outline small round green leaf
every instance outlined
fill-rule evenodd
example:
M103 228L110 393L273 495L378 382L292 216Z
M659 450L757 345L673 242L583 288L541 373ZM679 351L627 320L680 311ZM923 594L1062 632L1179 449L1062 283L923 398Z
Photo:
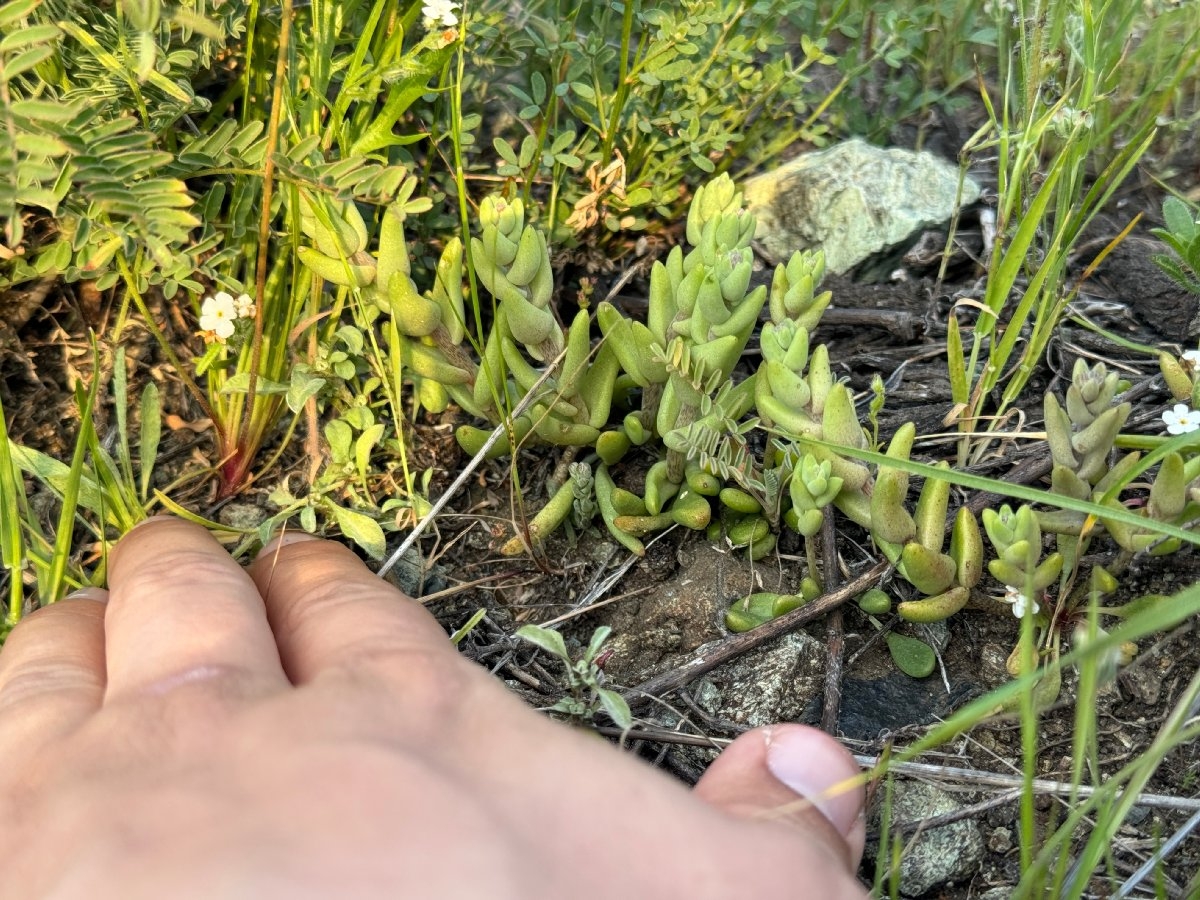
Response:
M892 632L885 636L892 657L898 668L906 674L915 678L924 678L932 673L936 665L936 656L931 647L921 640Z

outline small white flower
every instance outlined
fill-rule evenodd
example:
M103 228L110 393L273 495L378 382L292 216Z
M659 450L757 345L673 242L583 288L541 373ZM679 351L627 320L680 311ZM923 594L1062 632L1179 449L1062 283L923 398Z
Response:
M199 324L202 332L213 335L219 342L223 343L234 334L235 328L234 321L238 315L234 298L226 292L220 291L213 296L205 298L202 304Z
M1200 371L1200 350L1190 350L1183 353L1182 359L1185 363L1189 364L1193 371Z
M449 28L456 26L459 21L455 11L461 7L461 3L448 0L425 0L422 9L423 17L427 28L438 26Z
M1168 434L1177 435L1193 432L1200 428L1200 411L1192 410L1185 404L1179 403L1174 405L1173 409L1162 413L1162 418L1167 428Z
M234 304L238 318L252 318L256 313L256 306L251 297L247 294L243 293L234 300Z
M1016 588L1011 586L1007 586L1004 601L1012 605L1013 614L1018 618L1023 618L1026 614L1027 609L1031 606L1032 610L1031 614L1035 615L1040 611L1040 607L1036 600L1032 601Z

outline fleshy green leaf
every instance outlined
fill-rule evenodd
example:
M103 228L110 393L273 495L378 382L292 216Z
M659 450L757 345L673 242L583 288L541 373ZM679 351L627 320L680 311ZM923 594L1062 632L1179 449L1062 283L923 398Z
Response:
M923 678L932 673L936 665L936 655L930 646L918 639L891 632L886 637L889 650L898 668L906 674L915 678Z

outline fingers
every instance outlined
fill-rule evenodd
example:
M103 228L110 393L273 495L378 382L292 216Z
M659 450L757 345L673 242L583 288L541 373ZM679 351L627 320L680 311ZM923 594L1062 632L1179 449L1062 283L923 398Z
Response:
M115 547L110 560L110 597L105 622L107 645L107 680L106 703L146 693L163 693L190 683L213 682L225 696L260 695L287 687L261 598L247 574L203 528L178 519L164 517L149 520L128 533Z
M37 757L44 749L79 726L100 707L105 687L105 658L104 621L106 592L91 589L30 614L11 632L0 656L0 758L16 762L19 756Z
M371 573L348 547L291 533L265 549L248 570L265 602L285 670L294 684L308 683L324 670L360 666L384 660L401 665L411 657L412 679L420 678L422 673L415 670L431 655L436 659L457 660L443 630L425 609Z
M713 763L695 787L694 794L714 806L740 818L781 822L804 832L807 837L824 845L853 872L861 859L866 831L862 814L864 790L855 780L861 770L850 755L834 740L818 730L799 725L778 725L754 730L740 736Z

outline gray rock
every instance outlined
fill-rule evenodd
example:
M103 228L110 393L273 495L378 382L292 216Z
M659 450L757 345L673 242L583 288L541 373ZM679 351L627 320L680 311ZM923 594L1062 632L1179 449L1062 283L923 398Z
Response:
M262 523L267 517L267 511L259 504L248 502L234 501L222 506L218 513L218 519L221 523L240 530L252 530Z
M978 900L1010 900L1013 892L1013 886L998 886L990 889L979 895Z
M949 696L939 678L916 680L898 671L881 678L867 679L847 677L842 680L843 695L839 718L839 730L848 737L859 740L874 740L882 733L947 717L959 706L978 691L976 685L963 681L953 682ZM811 712L814 718L819 713Z
M810 699L819 695L823 689L825 663L827 652L824 643L803 632L792 632L761 648L749 652L715 669L697 682L693 694L696 706L714 721L748 728L797 720ZM697 778L717 756L717 751L701 747L677 747L672 752L676 769L691 778ZM678 719L666 714L663 723L673 728Z
M797 250L823 248L827 272L843 273L873 254L897 244L922 229L944 222L953 214L958 187L958 168L929 152L877 148L858 138L820 151L800 155L775 170L749 179L743 186L746 205L758 220L756 238L773 262L784 262ZM961 205L976 201L981 188L968 177L963 183Z
M698 682L694 695L697 705L707 713L721 720L748 727L798 720L809 698L820 695L823 689L824 669L827 652L824 643L803 632L792 632L766 646L750 652L715 669Z
M994 829L988 837L988 847L993 853L1002 854L1006 853L1013 847L1013 835L1011 829L1003 826Z
M436 565L431 566L424 559L418 548L410 547L391 569L385 574L384 579L410 596L417 598L442 590L447 586L444 567Z
M900 865L900 893L908 897L918 897L941 885L969 879L980 870L984 852L984 839L975 820L965 819L924 831L917 838L906 842ZM951 795L931 785L917 782L896 782L893 793L891 821L896 824L915 823L956 811L962 807ZM879 828L879 811L875 810L873 826Z

